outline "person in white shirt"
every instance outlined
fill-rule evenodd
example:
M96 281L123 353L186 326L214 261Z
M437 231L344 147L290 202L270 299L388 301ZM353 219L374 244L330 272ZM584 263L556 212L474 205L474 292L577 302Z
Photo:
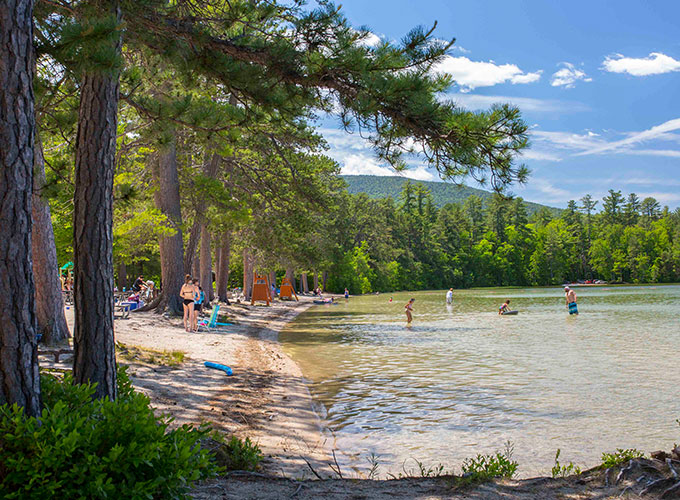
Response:
M453 290L454 289L450 288L446 295L446 303L448 304L452 304L453 300Z

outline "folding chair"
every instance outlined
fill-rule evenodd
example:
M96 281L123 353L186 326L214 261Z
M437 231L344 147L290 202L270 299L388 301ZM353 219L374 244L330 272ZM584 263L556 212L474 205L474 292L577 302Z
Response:
M212 312L208 321L202 320L198 322L198 329L204 328L208 331L216 330L221 326L228 326L233 324L231 323L221 323L217 322L220 307L217 303L213 308Z

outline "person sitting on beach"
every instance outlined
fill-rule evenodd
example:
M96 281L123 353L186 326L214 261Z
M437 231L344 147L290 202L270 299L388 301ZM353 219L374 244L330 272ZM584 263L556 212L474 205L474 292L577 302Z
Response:
M499 308L499 313L497 314L501 315L505 313L510 312L509 303L510 303L510 299L507 299Z
M564 287L566 303L570 315L578 315L577 298L575 292L568 286Z
M405 311L407 319L407 324L411 325L409 324L412 322L412 318L413 304L415 300L415 298L411 298L407 304L405 306Z
M179 294L183 301L183 306L184 312L183 321L186 332L190 332L193 318L194 296L194 288L191 277L188 273L185 277L185 283L181 288Z
M130 289L135 292L139 292L146 288L146 285L142 275L140 275L135 281Z

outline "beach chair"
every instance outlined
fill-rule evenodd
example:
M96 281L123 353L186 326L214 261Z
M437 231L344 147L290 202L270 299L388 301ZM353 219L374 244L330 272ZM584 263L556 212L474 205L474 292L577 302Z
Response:
M198 323L198 328L200 331L202 327L209 332L218 329L218 327L231 325L231 323L221 323L217 322L220 307L217 303L213 308L212 312L208 320L200 320Z

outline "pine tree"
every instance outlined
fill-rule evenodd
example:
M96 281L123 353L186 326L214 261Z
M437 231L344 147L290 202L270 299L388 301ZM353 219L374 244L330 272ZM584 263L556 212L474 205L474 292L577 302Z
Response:
M19 404L27 415L38 416L41 410L39 373L38 368L33 276L31 254L31 201L33 180L35 124L33 87L32 0L5 0L0 6L0 125L0 232L0 333L0 404Z

